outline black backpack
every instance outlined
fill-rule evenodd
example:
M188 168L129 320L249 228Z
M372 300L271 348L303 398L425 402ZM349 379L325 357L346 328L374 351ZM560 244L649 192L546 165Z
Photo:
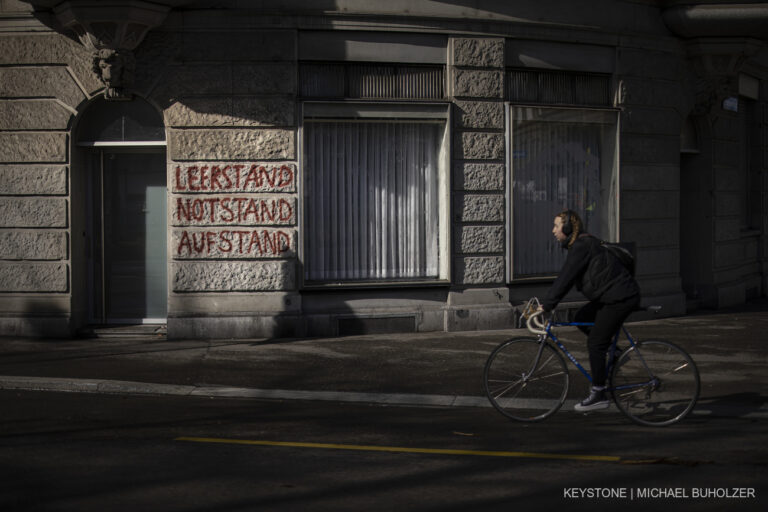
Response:
M606 249L606 251L614 256L626 268L630 275L634 277L635 273L635 244L632 242L614 243L603 241L601 241L601 246Z

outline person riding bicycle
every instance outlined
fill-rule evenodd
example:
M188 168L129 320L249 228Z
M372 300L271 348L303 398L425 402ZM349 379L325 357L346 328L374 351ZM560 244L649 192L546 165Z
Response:
M607 408L610 404L605 391L606 377L606 356L613 337L631 312L638 307L640 300L640 289L635 279L619 260L603 247L600 240L587 233L580 217L573 210L565 210L555 217L552 233L563 248L568 250L568 255L558 276L550 288L540 307L546 312L551 312L574 285L583 294L589 299L589 303L582 307L575 316L574 322L594 323L593 327L579 327L588 336L587 341L592 378L592 388L588 397L576 404L575 410L581 412Z

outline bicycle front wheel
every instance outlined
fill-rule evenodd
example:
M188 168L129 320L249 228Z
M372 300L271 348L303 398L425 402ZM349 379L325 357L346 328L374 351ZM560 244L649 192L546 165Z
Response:
M641 341L634 347L622 353L615 366L611 378L611 385L616 405L625 415L638 424L650 426L663 426L670 425L679 421L689 414L696 404L700 390L700 379L697 367L690 355L681 348L667 341L655 340Z
M569 380L566 364L562 356L548 343L531 338L514 338L501 343L489 356L484 369L484 388L489 401L500 413L514 420L531 422L545 419L556 412L562 405L567 395Z

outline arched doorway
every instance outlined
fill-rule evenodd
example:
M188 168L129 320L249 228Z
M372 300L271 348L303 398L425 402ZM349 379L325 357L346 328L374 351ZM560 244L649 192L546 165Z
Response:
M167 226L166 155L165 131L161 115L148 103L140 99L116 102L99 99L87 107L78 123L76 143L84 175L84 193L85 275L87 283L87 322L93 324L164 324L167 316Z

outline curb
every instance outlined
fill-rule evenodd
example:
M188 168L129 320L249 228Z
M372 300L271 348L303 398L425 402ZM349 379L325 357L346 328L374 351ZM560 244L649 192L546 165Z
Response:
M175 396L219 398L240 398L274 400L295 400L341 402L417 406L450 407L491 407L486 398L477 396L443 395L325 391L262 389L222 386L205 386L164 384L96 379L58 378L14 376L0 376L0 390L16 390L46 392L66 392L100 394Z
M490 408L490 404L485 396L411 394L403 393L380 393L329 391L262 389L222 386L180 385L97 379L32 377L24 376L0 376L0 390L128 395L159 396L177 396L207 398L237 398L241 399L317 401L419 407L445 407ZM717 404L705 399L699 401L691 415L702 417L725 417L755 420L768 420L768 404ZM567 400L560 411L570 412L577 400ZM611 407L598 413L616 411Z

